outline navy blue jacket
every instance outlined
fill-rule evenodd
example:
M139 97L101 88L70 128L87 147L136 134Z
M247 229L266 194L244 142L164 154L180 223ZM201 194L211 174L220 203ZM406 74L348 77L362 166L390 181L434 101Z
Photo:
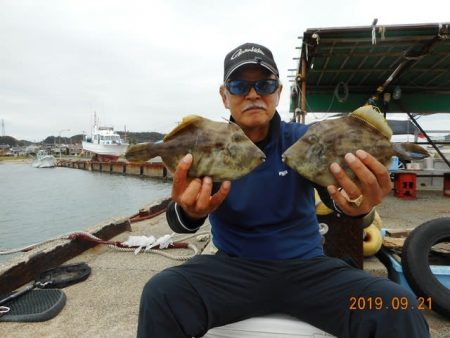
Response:
M255 259L275 259L308 258L323 255L318 223L315 211L315 202L312 184L281 161L283 152L300 138L307 130L306 125L282 122L277 112L272 120L268 138L262 148L267 157L266 161L246 176L232 182L230 193L220 207L209 216L211 225L214 245L219 249L231 255Z

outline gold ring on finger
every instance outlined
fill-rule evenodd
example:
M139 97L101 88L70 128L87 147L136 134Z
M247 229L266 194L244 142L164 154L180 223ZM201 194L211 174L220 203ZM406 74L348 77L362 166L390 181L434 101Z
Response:
M363 200L363 196L362 194L357 197L358 198L352 199L348 199L348 202L353 205L351 206L358 207L362 204Z

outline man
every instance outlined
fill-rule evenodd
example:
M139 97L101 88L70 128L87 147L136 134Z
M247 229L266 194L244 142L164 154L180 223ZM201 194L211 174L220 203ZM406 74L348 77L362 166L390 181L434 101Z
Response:
M200 337L211 328L251 317L274 313L286 313L339 337L421 337L429 337L428 326L419 310L367 309L351 310L351 299L356 296L368 302L380 296L386 306L390 306L392 300L406 297L410 305L417 307L417 302L412 294L390 280L374 277L361 270L351 267L341 260L324 256L314 202L313 184L285 165L281 160L281 154L306 132L308 126L282 122L276 110L282 88L277 67L270 50L258 44L248 43L234 49L225 57L224 80L220 93L225 107L230 110L231 118L266 155L266 161L249 174L231 183L225 182L214 188L210 177L188 181L187 174L193 158L189 153L180 162L174 175L172 194L173 201L167 212L167 218L172 230L179 232L195 232L209 215L214 245L219 249L218 254L197 256L185 264L167 269L154 276L145 286L141 300L138 329L138 336L159 338ZM351 216L366 218L366 222L371 222L371 211L391 189L389 174L384 166L368 153L359 150L354 154L346 154L345 159L360 181L359 185L352 181L336 162L330 168L342 189L332 186L318 188L323 199L337 210Z

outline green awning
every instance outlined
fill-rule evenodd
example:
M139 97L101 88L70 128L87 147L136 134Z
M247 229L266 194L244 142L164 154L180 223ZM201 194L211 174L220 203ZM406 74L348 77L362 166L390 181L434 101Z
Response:
M437 24L430 24L383 26L378 25L361 27L327 28L317 28L307 29L303 35L299 58L300 62L295 74L291 90L291 112L349 112L367 102L372 97L382 110L389 113L402 112L418 113L422 114L450 112L450 56L449 23ZM302 89L306 98L302 103Z

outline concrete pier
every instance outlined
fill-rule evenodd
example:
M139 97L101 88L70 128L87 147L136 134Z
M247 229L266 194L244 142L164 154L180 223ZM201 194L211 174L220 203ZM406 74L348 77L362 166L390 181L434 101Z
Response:
M170 172L166 168L162 162L158 162L131 163L126 161L106 162L102 162L86 160L80 160L64 159L58 161L57 165L60 167L72 168L107 173L112 174L116 174L148 177L157 178L171 178Z
M140 296L146 282L155 274L169 267L181 264L184 261L142 251L136 255L132 252L122 252L103 245L98 245L69 260L66 263L86 262L93 270L87 280L62 289L67 297L66 305L56 317L48 321L38 323L0 322L0 337L16 338L29 337L103 337L132 338L136 337ZM411 229L426 221L440 217L450 217L447 198L443 196L440 191L424 191L414 200L398 199L391 193L377 209L383 222L383 227L390 229ZM18 276L14 271L34 259L36 267L40 272L61 263L53 259L62 257L62 250L66 250L66 257L77 249L84 249L85 241L73 240L49 243L23 254L7 264L0 266L0 285L9 286L10 281L15 281ZM123 242L130 236L152 236L159 237L172 232L163 213L158 216L135 222L129 222L128 218L105 221L86 230L100 238ZM450 323L448 319L432 311L424 310L423 313L429 323L431 338L450 338ZM187 242L196 246L199 252L206 254L214 254L215 250L210 244L210 239L203 236L203 240L197 235L210 233L209 221L193 236L188 238L186 234L176 234L173 241ZM387 277L388 273L384 265L375 257L364 259L364 270L376 276ZM179 257L192 255L192 249L171 249L164 252ZM151 205L141 209L154 215L160 208L161 202L156 202ZM124 232L106 233L106 229L119 229ZM38 260L42 261L49 257L46 262L54 265L37 264ZM9 273L9 279L3 279ZM34 275L28 280L34 280Z

